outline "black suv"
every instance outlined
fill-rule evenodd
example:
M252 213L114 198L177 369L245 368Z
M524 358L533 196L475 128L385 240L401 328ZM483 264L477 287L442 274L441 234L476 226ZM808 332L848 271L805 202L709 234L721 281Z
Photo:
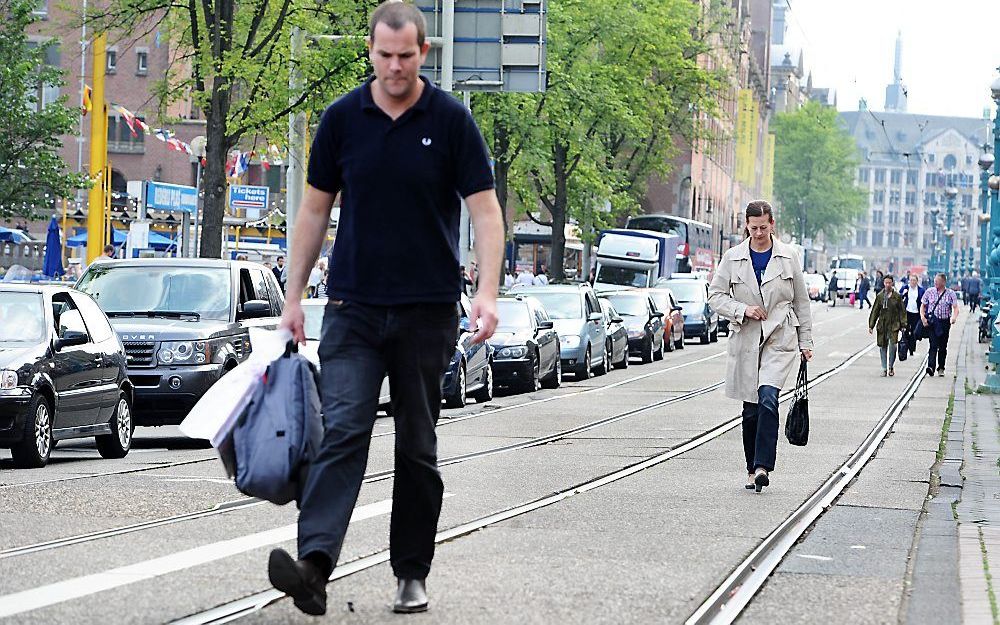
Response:
M131 419L132 387L126 373L126 358L121 344L99 307L88 296L65 287L32 285L0 284L0 447L10 447L15 465L26 469L45 466L56 440L95 436L99 453L106 458L122 458L128 453L134 426Z
M272 272L257 263L224 260L163 258L108 261L92 264L78 282L76 288L92 296L106 313L122 342L128 359L129 377L135 388L135 420L138 425L163 425L180 423L206 390L224 374L246 359L252 349L248 327L273 328L277 326L284 304L284 298Z

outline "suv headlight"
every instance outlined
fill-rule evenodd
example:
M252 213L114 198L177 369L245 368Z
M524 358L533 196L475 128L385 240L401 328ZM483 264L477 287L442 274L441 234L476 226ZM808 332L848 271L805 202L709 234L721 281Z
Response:
M8 370L0 370L0 390L12 390L17 388L18 384L18 375L16 371Z
M498 354L500 358L508 358L512 359L523 358L527 353L527 348L524 346L512 346L510 347L505 347L499 350Z
M578 347L580 343L580 339L579 335L564 335L560 337L560 344L565 347L569 348L573 348Z
M189 341L172 341L170 342L161 342L157 355L159 363L167 365L174 364L206 364L210 359L210 348L207 342L199 341L195 342Z

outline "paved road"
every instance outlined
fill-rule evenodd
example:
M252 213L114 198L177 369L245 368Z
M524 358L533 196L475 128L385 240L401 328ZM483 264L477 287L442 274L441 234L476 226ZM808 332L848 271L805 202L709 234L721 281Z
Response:
M444 411L439 434L446 494L440 528L445 530L483 519L481 528L440 544L429 586L432 612L406 619L416 622L683 622L747 554L846 460L902 390L918 365L913 361L898 366L896 378L880 379L875 349L848 361L871 344L863 325L868 315L853 309L814 306L817 346L812 374L850 362L810 392L814 428L808 448L779 445L779 465L771 486L760 496L744 491L739 428L724 431L685 452L665 453L733 419L739 407L714 386L725 376L725 340L706 346L691 343L662 362L630 368L582 382L567 380L559 390L503 397L459 411ZM90 443L60 444L49 467L33 471L14 471L4 451L0 461L0 614L23 623L171 622L266 590L265 554L276 545L294 550L295 508L248 504L224 477L212 450L180 437L174 428L141 429L136 432L136 447L123 461L101 461ZM389 610L393 580L388 564L365 565L387 549L391 480L376 477L392 468L392 421L379 420L367 470L373 476L363 488L341 561L363 569L331 584L328 622L401 622ZM279 601L244 618L250 623L316 622L297 613L288 601ZM660 457L650 467L575 490L579 486L646 459ZM499 520L489 516L556 494L558 501ZM53 545L41 543L114 530L112 535Z

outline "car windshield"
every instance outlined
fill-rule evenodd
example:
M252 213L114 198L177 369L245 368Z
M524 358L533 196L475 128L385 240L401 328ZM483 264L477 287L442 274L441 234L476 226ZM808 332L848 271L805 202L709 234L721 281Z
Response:
M581 297L576 293L531 291L530 295L540 301L551 319L578 319L582 318L582 314Z
M498 300L497 307L499 321L497 329L500 331L505 331L512 332L530 327L530 322L528 306L524 302L512 300Z
M304 316L304 332L307 340L320 340L321 336L325 307L316 305L303 305L302 308Z
M13 346L32 344L42 341L44 336L44 319L42 299L41 294L33 293L0 291L0 345Z
M845 269L853 269L859 271L864 271L864 262L862 259L840 258L837 262L838 268Z
M633 294L611 294L606 297L614 306L617 312L623 316L644 317L647 315L647 310L646 297L641 295Z
M78 285L78 289L90 295L110 317L119 314L158 314L195 313L201 318L228 321L230 317L230 304L232 289L229 268L220 267L124 265L112 266L98 264L90 267Z
M596 282L606 284L623 286L642 287L648 286L648 270L621 267L601 266L596 277Z
M671 280L667 284L679 302L701 302L705 301L705 290L703 285L700 281L688 280Z

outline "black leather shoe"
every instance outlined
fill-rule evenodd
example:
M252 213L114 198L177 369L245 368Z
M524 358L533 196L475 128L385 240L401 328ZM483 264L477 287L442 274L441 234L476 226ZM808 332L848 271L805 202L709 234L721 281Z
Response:
M405 579L399 578L397 591L394 603L393 610L396 613L417 613L427 611L428 607L428 598L426 592L425 580L413 579Z
M933 377L934 375L934 369L929 367L927 367L926 370L926 372L929 377Z
M285 593L293 598L294 605L304 613L315 616L325 615L327 602L326 584L327 580L317 566L305 560L294 560L284 549L276 549L271 551L268 564L268 573L271 584L280 591Z

